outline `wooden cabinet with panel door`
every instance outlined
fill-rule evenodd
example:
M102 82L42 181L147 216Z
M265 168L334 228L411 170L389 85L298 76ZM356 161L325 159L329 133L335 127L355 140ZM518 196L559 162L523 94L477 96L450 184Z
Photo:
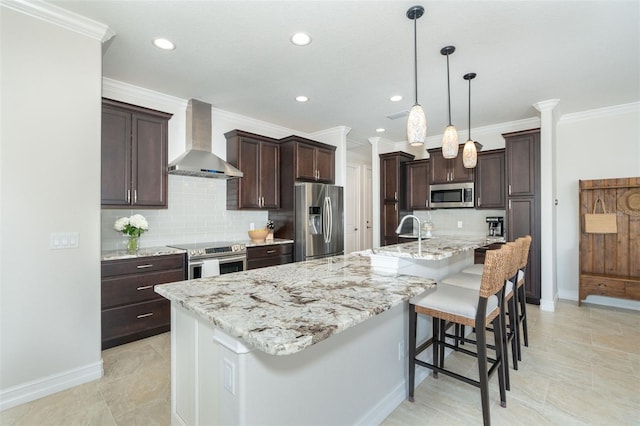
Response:
M238 179L227 179L227 209L233 210L246 209L256 210L267 209L278 209L280 205L280 147L276 140L263 136L235 129L224 134L227 140L227 161L232 165L243 172L243 177Z
M506 218L507 222L507 241L513 241L517 238L527 235L531 235L532 239L525 279L527 303L539 304L541 296L541 233L540 178L540 129L534 129L525 131L503 134L505 141L507 200Z
M293 167L293 177L295 181L300 181L326 183L331 184L335 183L335 146L330 145L304 138L295 135L280 139L280 141L283 163L289 167ZM285 162L285 160L292 160Z
M142 257L131 259L101 261L101 301L102 349L105 349L168 331L170 327L170 302L158 294L154 292L154 286L159 284L187 280L186 265L186 258L184 254Z
M420 160L410 161L405 164L407 177L407 204L409 210L422 210L429 209L429 175L430 159L422 159Z
M504 209L506 196L505 177L505 149L497 149L478 153L478 160L475 172L475 185L476 209Z
M247 269L253 269L284 264L293 262L293 243L284 243L280 244L271 244L247 247Z
M137 207L142 208L167 208L168 122L171 114L113 100L103 98L102 103L101 148L101 203L103 208Z
M441 148L435 148L427 150L429 154L430 164L430 184L441 184L463 182L474 182L474 169L468 169L464 167L462 156L463 148L464 144L460 144L457 157L453 159L444 159ZM476 143L479 152L482 146Z
M399 241L396 232L401 217L409 213L406 201L406 162L414 159L413 155L403 152L390 152L392 153L380 154L380 167L381 211L381 228L380 245L386 245L397 244Z

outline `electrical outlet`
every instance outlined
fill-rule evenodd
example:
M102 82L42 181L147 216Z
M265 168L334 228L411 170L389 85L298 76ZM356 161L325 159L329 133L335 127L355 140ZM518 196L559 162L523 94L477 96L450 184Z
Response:
M457 228L460 229L464 226L463 225L462 221L458 221L457 224Z
M405 344L404 340L401 340L398 344L398 360L401 361L404 359L405 348Z
M225 358L223 362L223 376L224 388L228 391L233 395L235 395L235 365L229 360Z

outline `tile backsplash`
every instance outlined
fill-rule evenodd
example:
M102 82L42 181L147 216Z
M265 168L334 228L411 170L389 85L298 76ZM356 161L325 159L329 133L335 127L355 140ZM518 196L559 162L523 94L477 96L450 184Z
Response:
M414 211L413 214L417 216L421 221L425 221L430 216L434 226L433 235L459 235L482 236L488 235L488 225L486 222L486 217L491 216L500 216L505 218L505 210L479 210L468 208L463 209L440 209L428 211ZM458 228L458 222L462 222L462 228Z
M222 180L173 175L168 175L168 209L153 210L135 209L102 209L101 214L101 250L123 249L126 239L122 234L114 230L113 226L117 218L138 213L143 215L149 223L149 229L140 239L140 247L153 247L173 244L218 241L241 241L248 240L247 231L251 223L255 224L256 228L265 226L268 216L267 211L235 211L226 209L226 181Z

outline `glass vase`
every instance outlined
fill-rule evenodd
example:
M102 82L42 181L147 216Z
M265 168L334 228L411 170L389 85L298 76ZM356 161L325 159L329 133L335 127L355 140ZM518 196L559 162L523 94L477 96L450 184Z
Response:
M126 249L129 254L135 254L138 252L139 244L139 237L137 236L129 236L127 241L126 244Z

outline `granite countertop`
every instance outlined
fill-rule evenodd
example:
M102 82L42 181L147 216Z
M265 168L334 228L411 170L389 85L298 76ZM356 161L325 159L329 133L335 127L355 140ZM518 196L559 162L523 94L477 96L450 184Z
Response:
M159 256L177 254L183 254L187 251L161 245L160 247L154 247L140 248L137 253L133 254L128 253L126 250L114 250L102 251L101 256L102 261L129 259L152 256Z
M345 330L410 299L436 284L433 280L414 276L378 273L373 271L369 258L355 255L345 255L240 272L220 276L160 285L155 286L155 292L201 317L230 335L240 339L247 344L272 355L283 355L295 353Z
M426 239L422 239L422 252L420 256L418 253L418 241L414 241L395 245L385 246L362 252L360 254L366 256L372 254L407 258L431 260L442 260L464 252L473 250L479 247L485 246L489 243L487 237L481 236L441 235Z
M246 247L254 247L263 246L274 245L283 244L294 243L294 241L295 240L274 238L274 240L257 243L254 242L250 240L246 241L240 242L241 244L245 244Z

